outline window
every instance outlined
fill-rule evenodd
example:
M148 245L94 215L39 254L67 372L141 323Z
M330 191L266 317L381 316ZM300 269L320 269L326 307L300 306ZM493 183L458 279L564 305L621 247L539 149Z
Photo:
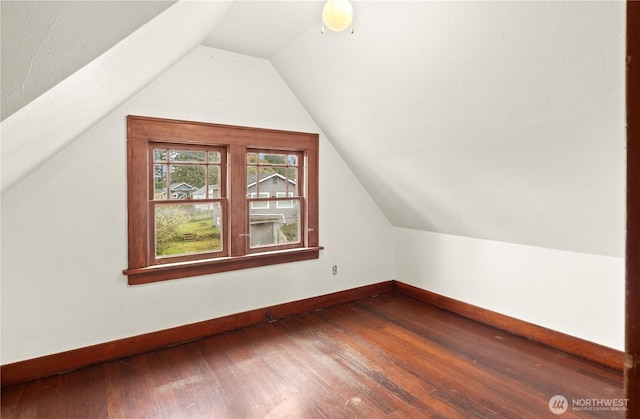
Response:
M149 141L148 146L148 154L152 157L153 197L148 205L153 218L151 233L155 236L152 242L152 251L156 260L182 260L197 258L199 254L226 256L224 226L218 221L222 215L226 194L226 153L224 148L212 146L208 147Z
M278 200L276 203L276 207L279 208L292 208L293 206L293 201L289 200ZM288 197L293 197L293 192L287 192L289 193L283 192L276 192L276 197L280 198L290 196Z
M124 270L131 284L143 283L317 258L321 249L318 244L318 134L312 134L133 116L128 116L128 204L129 268Z
M253 209L268 209L269 207L269 201L263 200L252 200L254 201L250 201L252 210ZM269 198L271 194L267 193L260 192L259 197L262 198ZM250 192L252 193L249 193L249 198L257 198L258 194L254 192Z

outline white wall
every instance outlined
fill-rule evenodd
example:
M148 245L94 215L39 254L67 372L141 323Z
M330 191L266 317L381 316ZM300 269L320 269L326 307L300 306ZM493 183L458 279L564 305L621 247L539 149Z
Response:
M572 252L400 228L394 228L394 278L402 282L509 316L620 350L624 350L624 259L620 258Z
M2 360L4 364L243 311L393 279L617 349L623 348L624 304L624 259L572 252L392 227L328 140L321 132L320 203L320 243L326 248L317 260L130 287L121 272L127 265L125 114L133 114L312 132L321 131L267 60L200 47L95 125L2 196ZM333 278L330 266L338 264L339 274ZM405 191L399 182L394 190Z
M324 135L320 134L320 244L326 248L316 260L129 287L121 269L127 268L126 135L125 115L132 114L311 132L320 132L317 126L266 60L199 47L140 92L88 130L2 196L2 364L9 363L257 308L392 279L391 226ZM330 267L338 264L339 272L334 278Z

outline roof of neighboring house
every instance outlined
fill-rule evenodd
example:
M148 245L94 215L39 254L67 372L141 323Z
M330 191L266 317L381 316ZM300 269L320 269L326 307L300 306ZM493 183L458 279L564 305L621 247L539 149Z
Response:
M206 186L202 186L202 187L193 192L192 195L204 195L206 190ZM216 185L209 185L209 191L212 191L219 190L219 185L215 184Z
M171 191L195 191L197 188L189 184L184 182L179 182L181 183L176 183L171 185ZM161 189L156 189L156 193L160 193L161 194L166 193L166 189L164 188L159 188Z
M185 191L189 191L196 190L197 188L188 184L189 183L181 182L180 183L172 184L171 186L171 190L174 191L178 190Z
M262 175L262 176L258 182L262 182L272 178L275 177L281 178L283 180L287 179L282 175L278 173L271 173L273 174L268 174ZM254 174L253 176L249 176L247 177L247 181L248 187L254 186L256 183L256 178L257 178ZM290 183L291 183L295 185L296 181L292 179L288 179Z

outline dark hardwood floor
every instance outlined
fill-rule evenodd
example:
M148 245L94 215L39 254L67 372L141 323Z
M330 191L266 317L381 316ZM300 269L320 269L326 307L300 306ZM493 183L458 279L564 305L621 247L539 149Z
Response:
M271 417L315 418L446 417L454 418L487 417L525 418L550 417L624 417L624 411L595 408L575 410L572 405L576 400L581 404L624 398L622 373L468 320L404 296L387 294L380 296L259 325L140 355L2 389L1 418L238 418ZM553 414L549 408L549 399L557 394L567 398L568 410L560 416Z

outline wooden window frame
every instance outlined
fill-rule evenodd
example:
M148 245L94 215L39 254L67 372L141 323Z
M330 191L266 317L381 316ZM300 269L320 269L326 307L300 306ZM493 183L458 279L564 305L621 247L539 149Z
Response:
M131 285L293 262L318 258L320 252L318 229L318 180L319 134L285 131L128 115L127 120L128 249L129 267L123 271ZM191 255L184 260L171 258L167 261L157 259L152 251L153 239L153 215L150 211L150 202L153 198L153 183L150 178L152 160L149 155L150 144L165 143L182 146L208 146L223 147L226 151L226 195L222 219L225 255L221 257L213 257L209 254ZM299 180L302 196L302 205L300 223L300 243L293 245L268 247L258 251L249 248L247 181L246 159L247 149L267 149L301 153L304 159L300 164Z

